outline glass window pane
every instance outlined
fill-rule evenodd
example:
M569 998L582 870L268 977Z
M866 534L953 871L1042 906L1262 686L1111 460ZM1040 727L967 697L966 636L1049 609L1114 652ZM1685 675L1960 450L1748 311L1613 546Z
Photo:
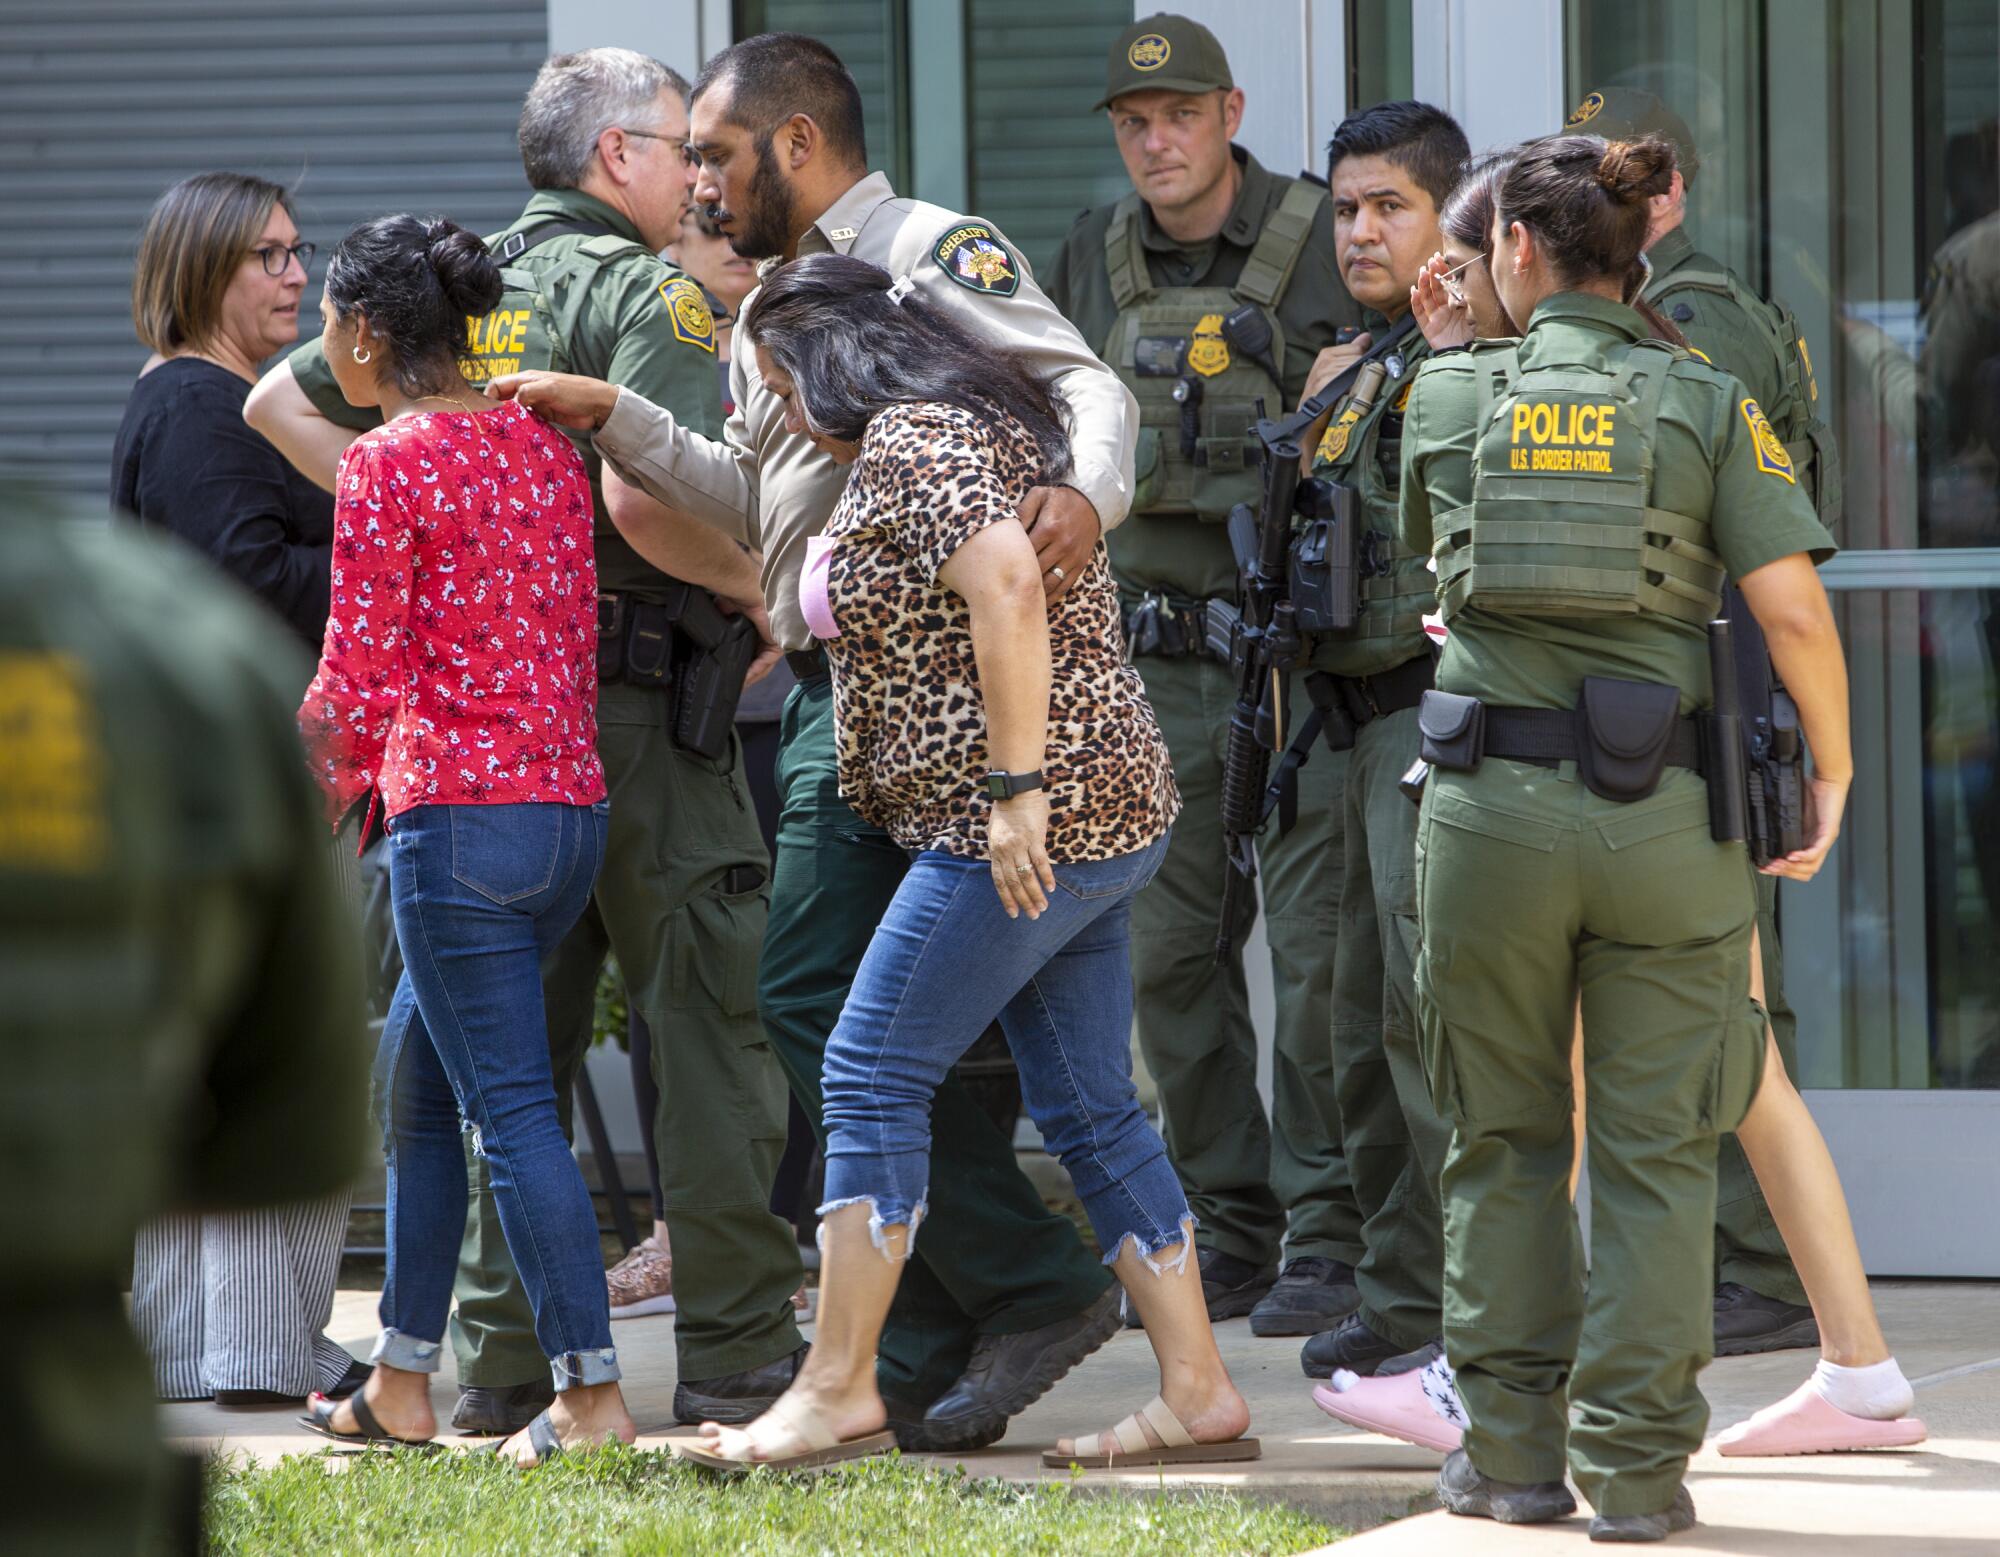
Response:
M1782 887L1787 991L1798 1014L1802 1083L1811 1088L2000 1088L2000 967L1993 930L2000 894L2000 589L1859 591L1835 597L1853 674L1858 781L1831 863L1812 884Z
M1413 96L1413 33L1411 0L1348 0L1347 17L1348 103L1355 110L1387 101L1407 100Z
M1048 266L1080 210L1118 200L1130 187L1105 113L1090 111L1104 89L1107 50L1134 16L1130 0L968 0L966 68L970 92L970 210L998 225L1038 272Z

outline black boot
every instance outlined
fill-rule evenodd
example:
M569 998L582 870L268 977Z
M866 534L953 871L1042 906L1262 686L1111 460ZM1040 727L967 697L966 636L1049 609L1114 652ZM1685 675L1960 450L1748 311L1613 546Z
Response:
M1303 1256L1287 1261L1271 1289L1249 1313L1250 1331L1258 1337L1309 1336L1332 1328L1361 1301L1351 1265L1325 1257Z
M1714 1302L1715 1356L1722 1357L1759 1354L1788 1349L1818 1349L1821 1340L1812 1308L1767 1297L1735 1282L1724 1282L1717 1288Z
M1375 1333L1356 1312L1351 1312L1334 1328L1314 1335L1301 1350L1301 1369L1310 1378L1329 1379L1336 1369L1344 1368L1360 1376L1401 1373L1422 1366L1438 1354L1430 1348L1433 1342L1413 1350Z
M1277 1280L1275 1270L1197 1244L1196 1255L1209 1319L1214 1322L1251 1313ZM1125 1306L1125 1323L1128 1328L1143 1328L1143 1322L1137 1310L1128 1301Z
M1664 1512L1642 1515L1595 1515L1588 1531L1593 1542L1656 1542L1693 1527L1697 1520L1689 1489L1684 1485L1677 1489L1674 1499Z
M711 1421L726 1425L744 1425L764 1413L790 1385L811 1348L806 1344L785 1356L755 1368L712 1379L684 1381L676 1385L673 1406L676 1421L685 1425Z
M1484 1476L1473 1465L1463 1448L1449 1454L1438 1476L1438 1493L1445 1508L1456 1515L1488 1518L1508 1524L1546 1523L1575 1513L1576 1501L1563 1481L1522 1484L1502 1482Z
M1000 1439L1007 1421L1043 1395L1082 1360L1101 1347L1117 1329L1120 1288L1114 1283L1086 1309L1067 1319L1026 1332L978 1337L964 1375L923 1413L922 1430L929 1440L948 1452L983 1447Z
M546 1376L539 1380L506 1388L468 1387L463 1389L452 1416L452 1427L465 1434L503 1436L520 1431L554 1401L553 1382Z

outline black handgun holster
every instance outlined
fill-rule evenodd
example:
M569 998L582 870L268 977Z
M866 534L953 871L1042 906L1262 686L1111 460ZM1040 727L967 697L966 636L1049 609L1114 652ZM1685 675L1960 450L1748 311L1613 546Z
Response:
M1576 711L1579 776L1592 793L1615 802L1635 802L1653 794L1664 770L1679 712L1679 690L1674 686L1587 676Z

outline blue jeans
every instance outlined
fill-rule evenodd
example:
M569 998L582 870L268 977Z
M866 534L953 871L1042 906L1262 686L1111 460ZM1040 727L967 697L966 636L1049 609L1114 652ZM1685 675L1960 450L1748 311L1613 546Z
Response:
M989 862L927 851L917 855L872 939L825 1052L822 1075L827 1141L824 1215L849 1204L871 1204L871 1234L882 1248L884 1227L907 1226L913 1242L928 1196L931 1096L951 1066L997 1016L1018 1064L1025 1106L1076 1185L1108 1265L1131 1239L1146 1259L1189 1237L1194 1221L1163 1144L1139 1106L1131 1074L1130 905L1165 856L1165 837L1139 851L1106 861L1054 867L1058 885L1039 919L1007 918L994 887Z
M550 1362L556 1390L618 1379L595 1209L558 1119L544 1015L540 962L582 915L603 858L608 806L586 807L547 803L419 806L393 820L388 848L394 918L405 965L378 1048L374 1090L387 1163L387 1276L379 1312L384 1329L370 1360L417 1373L437 1371L467 1210L464 1130L489 1165L502 1229L531 1301L538 1343Z

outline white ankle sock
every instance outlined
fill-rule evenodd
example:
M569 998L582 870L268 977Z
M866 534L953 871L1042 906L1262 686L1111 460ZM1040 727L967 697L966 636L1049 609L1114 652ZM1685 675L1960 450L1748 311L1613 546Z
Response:
M1424 1394L1433 1411L1442 1419L1461 1428L1468 1426L1469 1421L1455 1388L1455 1372L1441 1355L1423 1368L1420 1378L1420 1383Z
M1882 1421L1894 1420L1907 1414L1914 1402L1913 1391L1894 1357L1880 1363L1862 1367L1846 1367L1822 1360L1816 1365L1812 1380L1814 1388L1831 1404L1853 1416Z

